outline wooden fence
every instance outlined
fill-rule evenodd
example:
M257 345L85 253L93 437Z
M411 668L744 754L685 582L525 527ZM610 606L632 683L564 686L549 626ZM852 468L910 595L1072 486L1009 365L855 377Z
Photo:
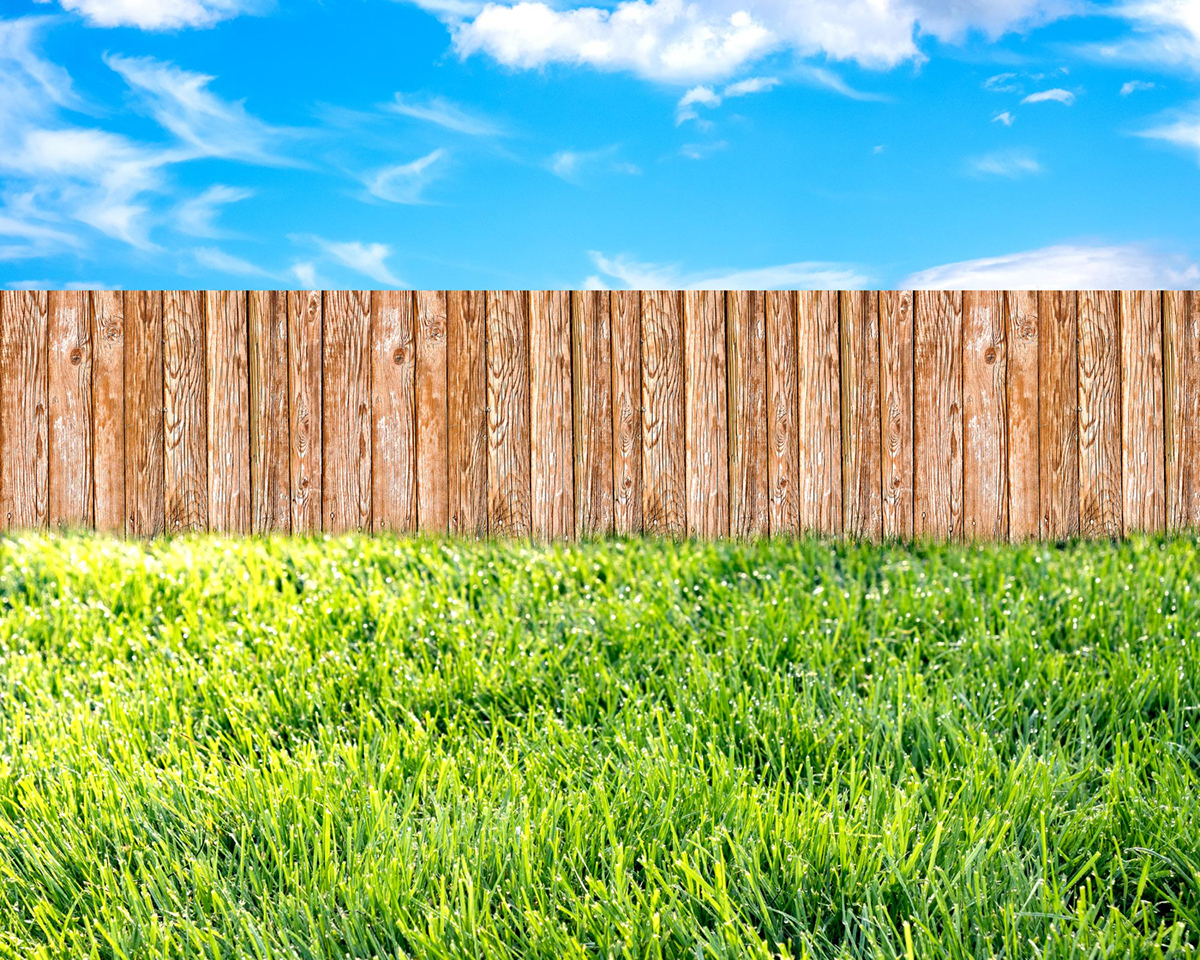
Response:
M135 536L198 530L255 532L393 530L565 538L616 532L712 537L807 533L875 538L1052 539L1200 526L1200 294L1172 292L329 292L5 292L0 298L0 522L11 528L86 527Z

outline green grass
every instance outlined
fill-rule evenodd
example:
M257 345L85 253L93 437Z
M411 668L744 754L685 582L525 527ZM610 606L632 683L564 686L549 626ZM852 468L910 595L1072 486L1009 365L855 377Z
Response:
M87 537L0 540L0 958L763 957L1007 957L1194 956L1200 946L1200 568L1195 540L988 549L839 546L811 542L713 545L615 542L558 548L377 539L272 541L172 540L146 546Z

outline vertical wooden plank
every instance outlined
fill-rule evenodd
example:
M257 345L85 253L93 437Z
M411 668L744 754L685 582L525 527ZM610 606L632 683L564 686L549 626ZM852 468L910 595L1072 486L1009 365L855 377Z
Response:
M769 291L766 295L766 362L767 406L766 410L768 526L770 535L796 535L800 530L800 501L804 491L799 458L805 439L798 437L801 381L798 365L797 340L798 331L797 295L791 292ZM838 500L840 514L840 489Z
M1122 505L1120 343L1119 296L1113 291L1085 291L1078 294L1079 406L1079 468L1080 530L1083 536L1120 536L1123 531Z
M1165 467L1167 496L1167 527L1174 532L1200 526L1200 296L1195 293L1168 291L1163 294L1164 404Z
M48 368L49 294L37 291L3 291L0 295L0 473L0 498L7 527L24 529L43 528L47 525L49 501L48 398Z
M207 417L208 527L215 531L246 533L251 530L251 499L250 447L252 420L249 392L249 334L248 295L244 292L219 291L205 294L205 333L207 345Z
M571 347L573 355L574 421L575 522L579 536L611 534L614 522L613 451L611 298L606 292L586 291L571 296Z
M610 298L610 313L612 330L612 377L614 528L618 535L640 534L642 528L642 453L641 294L636 291L614 291Z
M1147 291L1128 291L1120 294L1121 366L1121 398L1123 522L1125 531L1160 532L1166 527L1166 489L1164 443L1162 300L1158 293Z
M483 292L449 291L448 296L448 391L449 425L448 433L449 527L452 534L482 536L487 534L488 448L486 335L486 300Z
M445 291L421 291L416 294L416 327L417 341L416 374L417 418L417 506L418 526L421 531L446 535L449 523L448 459L447 338L447 304Z
M372 523L375 530L413 532L418 526L418 494L417 461L418 457L416 379L417 355L413 293L406 291L376 291L372 296L372 367L371 380L372 402Z
M563 292L534 291L530 295L530 361L531 521L533 535L541 539L569 539L575 535L576 525L573 447L571 335L572 313L571 295Z
M250 291L248 302L249 348L250 460L252 529L255 534L286 533L291 529L290 481L287 294L281 291Z
M865 291L845 291L840 294L840 326L842 417L843 528L848 536L877 540L882 536L882 508L881 423L879 381L879 331L878 294Z
M1007 354L1007 421L1009 538L1014 541L1037 539L1040 527L1039 440L1038 436L1039 404L1038 294L1034 292L1009 291L1005 298Z
M914 325L914 532L915 536L942 540L960 540L963 534L962 365L962 294L956 292L918 291L916 296Z
M997 291L968 291L963 294L963 494L964 536L970 540L1004 540L1008 539L1007 420L1007 346L1002 292Z
M797 328L799 409L797 429L798 438L799 524L801 532L835 537L842 532L843 514L841 374L839 300L837 292L799 292L797 304Z
M90 296L85 292L52 292L49 296L49 523L54 526L78 528L91 525L93 520L92 346Z
M646 291L642 297L642 310L643 512L643 523L646 533L677 537L686 531L685 481L684 363L681 295L674 291Z
M160 292L144 291L124 294L124 483L127 532L130 536L145 537L157 536L165 531L164 417L163 364L163 296Z
M1041 537L1048 539L1063 540L1079 534L1079 484L1077 322L1077 301L1074 292L1047 291L1039 294L1039 482L1041 505Z
M206 415L206 349L204 295L194 291L168 291L163 294L163 371L166 532L175 533L206 530L208 525L208 461Z
M488 521L490 534L501 536L527 536L531 533L530 480L530 385L528 296L524 292L494 291L487 294L487 344L488 484Z
M882 533L887 538L910 540L913 534L913 295L911 291L885 291L880 293L880 348Z
M97 530L108 533L122 533L125 529L125 432L124 297L122 293L97 291L91 294L93 325L93 454L94 520Z
M729 483L725 300L723 293L712 291L690 291L684 296L685 412L686 435L685 456L685 481L688 536L721 539L729 534Z
M743 292L727 293L727 335L730 501L730 532L733 536L751 539L765 536L769 533L768 484L766 296L763 292Z
M328 291L323 294L324 310L322 359L323 383L322 427L323 447L322 513L325 531L337 534L370 530L372 504L370 303L372 295L367 291Z
M323 385L322 367L323 313L322 294L318 291L299 291L288 293L288 372L291 528L293 533L319 532L322 528L323 437L322 433Z

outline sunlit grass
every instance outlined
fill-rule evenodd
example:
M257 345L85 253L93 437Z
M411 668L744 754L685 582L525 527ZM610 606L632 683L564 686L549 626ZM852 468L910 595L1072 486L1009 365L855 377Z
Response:
M1200 601L1194 540L981 549L906 549L800 542L710 545L643 542L554 547L363 539L276 541L176 540L144 545L84 537L0 541L0 956L16 958L733 957L1070 957L1192 955L1200 944Z

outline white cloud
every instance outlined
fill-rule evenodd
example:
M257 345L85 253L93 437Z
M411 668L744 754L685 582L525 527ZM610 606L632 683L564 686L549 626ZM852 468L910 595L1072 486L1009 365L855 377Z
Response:
M1017 74L1011 72L1007 72L992 76L986 79L983 84L984 89L992 92L1003 93L1014 93L1020 91L1020 85L1018 81Z
M682 145L679 151L681 156L693 160L703 160L727 148L729 144L724 140L701 143L689 143Z
M107 27L130 26L148 30L173 30L189 27L209 27L223 20L260 9L263 5L253 0L58 0L65 10L78 13L94 26Z
M1153 90L1156 85L1152 82L1137 80L1133 80L1123 84L1120 90L1121 96L1126 97L1136 92L1143 92Z
M333 242L318 238L317 242L327 254L346 267L390 288L404 286L391 271L385 262L391 254L390 246L381 243L343 242Z
M781 84L779 79L772 77L752 77L727 85L723 92L725 99L734 98L768 91Z
M1200 282L1200 267L1183 257L1163 255L1140 245L1086 245L1064 244L1010 255L959 262L920 271L901 281L900 288L929 289L1165 289L1189 288Z
M1016 179L1041 173L1043 169L1036 157L1026 151L1017 150L995 152L973 159L969 163L969 171L978 175Z
M589 172L606 172L630 175L638 175L642 172L636 165L618 159L620 144L615 144L608 147L587 151L562 150L556 153L547 161L546 166L555 176L572 183L577 183Z
M1200 70L1200 4L1193 0L1124 0L1099 10L1111 16L1123 18L1130 22L1134 33L1116 40L1090 44L1083 47L1084 51L1102 59L1181 67L1195 71Z
M1005 111L993 117L993 122L999 122L1007 127L1011 127L1015 121L1014 115L1010 111Z
M513 69L537 69L557 62L609 71L628 71L645 78L683 84L709 82L730 77L771 52L786 50L802 57L819 56L881 69L925 59L914 39L921 33L954 43L977 31L993 38L1014 30L1024 30L1084 9L1084 0L773 0L633 0L624 0L612 6L562 5L529 0L514 3L490 2L482 5L434 0L413 0L449 22L456 51L464 57L482 53Z
M1076 98L1074 93L1061 88L1054 88L1028 95L1020 103L1025 104L1033 104L1045 102L1057 102L1069 106L1074 104Z
M444 149L437 149L428 154L408 163L388 166L365 177L364 184L372 196L393 203L412 205L424 203L423 191L437 177L437 168L448 155Z
M278 143L288 132L270 126L248 113L242 101L226 101L208 89L215 77L181 69L173 64L147 57L133 58L110 54L105 56L105 62L126 81L158 124L177 138L182 146L172 159L223 158L269 165L284 165L288 163L278 152Z
M294 263L291 269L292 273L300 284L301 288L307 290L318 289L319 287L314 263L310 261Z
M246 260L229 254L219 248L203 247L192 251L194 257L200 265L222 273L236 276L265 277L271 276L270 272Z
M1139 136L1152 139L1158 139L1195 152L1200 160L1200 103L1191 114L1184 114L1174 121L1141 132Z
M254 191L216 183L197 196L187 200L178 207L174 221L175 230L194 236L214 238L224 236L214 223L222 207L251 198L255 195Z
M677 265L665 265L640 262L626 255L612 257L593 251L589 254L600 275L588 277L585 284L592 289L601 289L610 286L601 277L608 277L631 289L852 289L864 287L871 281L854 267L837 263L801 262L752 269L695 273L684 271Z
M701 106L713 109L717 108L727 99L737 98L769 91L781 83L776 77L755 77L746 79L728 85L719 93L709 85L700 85L687 90L678 103L676 110L676 123L679 125L689 120L699 119L697 107Z
M501 136L504 132L500 126L489 119L472 114L459 105L440 96L436 96L422 100L397 92L384 109L439 126L452 131L472 136Z

